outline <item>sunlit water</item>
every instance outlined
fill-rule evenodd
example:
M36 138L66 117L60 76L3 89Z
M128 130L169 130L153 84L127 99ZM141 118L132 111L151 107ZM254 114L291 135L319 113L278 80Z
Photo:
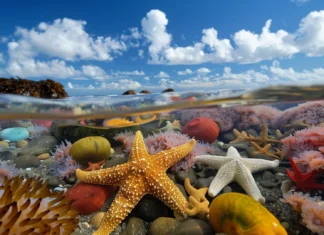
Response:
M122 144L116 136L128 132L141 131L145 137L157 135L166 131L176 132L180 135L186 125L194 118L206 117L217 123L219 133L217 139L212 143L197 139L203 144L212 146L218 155L225 155L228 146L236 146L244 156L272 160L277 159L281 162L279 168L273 174L281 175L282 179L276 181L275 186L268 188L262 185L262 173L256 174L255 179L265 197L273 196L277 200L264 204L280 221L288 224L288 232L295 235L297 231L302 234L311 234L306 223L299 223L302 219L298 213L279 200L282 196L281 182L289 179L286 173L286 168L290 170L289 157L281 140L298 131L315 127L322 128L320 138L324 140L324 86L302 87L290 87L273 87L256 90L223 90L212 93L192 92L115 96L71 97L60 100L46 100L23 96L7 95L0 95L0 160L5 161L9 164L17 164L19 156L28 154L35 158L43 154L49 154L49 159L43 159L34 166L21 167L19 174L27 178L34 176L48 179L53 175L63 180L54 189L64 191L76 183L73 170L63 173L52 169L59 164L47 161L52 160L57 146L66 141L73 143L83 138L91 136L101 136L108 139L114 151L110 158L127 157L128 152L124 149L126 144ZM246 137L260 138L266 129L269 138L277 139L277 142L267 142L262 145L254 146L247 138L237 142L246 146L237 147L232 141L238 140L238 134L247 133ZM28 137L17 140L8 140L3 133L7 129L17 127L25 128L29 132ZM52 136L55 140L53 145L40 150L44 136ZM181 163L171 169L169 173L177 175L177 171L188 171L187 165ZM94 231L94 227L78 225L81 234L89 234ZM313 146L305 149L324 154L321 146ZM195 173L198 181L201 174L200 169L189 164ZM81 222L90 223L91 216L78 216ZM117 228L116 234L127 226L127 219ZM261 151L268 143L271 148L265 153ZM5 167L3 162L0 166L0 179ZM317 180L323 187L323 179L320 174ZM144 220L147 232L151 221ZM313 192L312 196L322 196L320 191ZM303 164L302 170L307 171L307 164ZM102 211L106 211L110 207L106 205ZM86 168L76 164L75 168ZM134 216L141 217L136 212ZM207 127L204 132L209 132ZM234 186L233 191L237 190Z

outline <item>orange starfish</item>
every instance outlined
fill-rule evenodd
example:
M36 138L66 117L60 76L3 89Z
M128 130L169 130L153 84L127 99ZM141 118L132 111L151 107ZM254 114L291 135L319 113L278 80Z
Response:
M88 162L88 168L85 169L85 171L89 171L100 170L102 165L105 163L105 160L102 160L102 161L95 163Z
M166 170L174 164L185 157L193 148L195 144L195 140L191 140L187 143L171 149L165 150L151 156L147 151L141 131L137 131L133 142L129 162L109 168L88 172L77 169L76 174L77 178L83 182L104 185L119 185L119 190L107 213L105 215L98 229L94 234L97 235L103 235L110 234L123 220L137 204L144 195L150 194L158 198L178 214L185 215L185 210L188 203L178 188L170 179L166 174Z

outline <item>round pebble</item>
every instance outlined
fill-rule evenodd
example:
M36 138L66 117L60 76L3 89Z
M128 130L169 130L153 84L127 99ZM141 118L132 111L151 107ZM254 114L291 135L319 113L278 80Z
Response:
M9 143L5 141L0 141L0 149L4 150L9 147Z
M26 140L20 140L16 143L16 147L18 148L22 148L27 147L28 143L28 141Z
M7 128L1 131L0 132L0 139L4 140L8 140L12 142L16 142L20 140L26 139L29 137L29 133L27 129L23 127L13 127L11 128Z
M149 229L148 235L166 235L173 234L180 223L179 221L174 218L164 217L157 218L159 219L154 220Z
M97 213L93 215L90 221L90 224L97 229L99 226L105 214L105 212L97 212Z
M50 157L49 153L44 153L36 157L40 160L44 160L49 158Z

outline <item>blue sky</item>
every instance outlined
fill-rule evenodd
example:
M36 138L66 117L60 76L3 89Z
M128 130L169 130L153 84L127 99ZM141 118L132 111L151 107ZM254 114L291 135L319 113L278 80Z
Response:
M322 0L256 0L242 1L238 0L162 1L149 0L145 1L33 1L29 3L14 0L1 3L0 28L0 77L20 77L35 80L51 78L62 83L70 95L111 94L119 94L128 89L139 91L147 89L153 92L159 92L166 88L171 87L178 91L194 90L199 91L210 91L221 89L265 86L275 84L309 84L324 83L324 4Z

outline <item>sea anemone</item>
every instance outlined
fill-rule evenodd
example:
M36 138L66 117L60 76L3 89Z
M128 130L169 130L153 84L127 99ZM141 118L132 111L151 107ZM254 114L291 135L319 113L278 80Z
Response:
M5 178L4 185L0 187L0 235L9 235L13 234L17 235L28 234L57 234L68 235L74 230L78 222L78 212L72 209L64 197L62 192L54 192L47 188L47 182L43 182L39 179L32 178L26 179L19 177L15 177L10 179Z
M15 167L15 164L11 164L7 161L1 161L0 159L0 185L2 185L4 181L5 176L6 177L10 179L13 177L17 176L19 174L20 170Z
M63 140L60 145L56 145L55 152L51 152L52 155L57 162L63 161L61 160L67 156L68 156L70 148L72 147L72 143L66 140L65 139L65 144Z
M60 161L56 161L54 164L49 167L49 172L54 175L57 176L62 179L69 176L74 174L76 170L76 169L80 168L80 165L75 161L74 161L70 155L68 155L65 157L60 159Z
M28 131L30 135L29 138L31 139L36 138L40 136L44 133L49 132L49 129L46 127L42 125L32 124L34 125L31 125L27 127L27 131Z

